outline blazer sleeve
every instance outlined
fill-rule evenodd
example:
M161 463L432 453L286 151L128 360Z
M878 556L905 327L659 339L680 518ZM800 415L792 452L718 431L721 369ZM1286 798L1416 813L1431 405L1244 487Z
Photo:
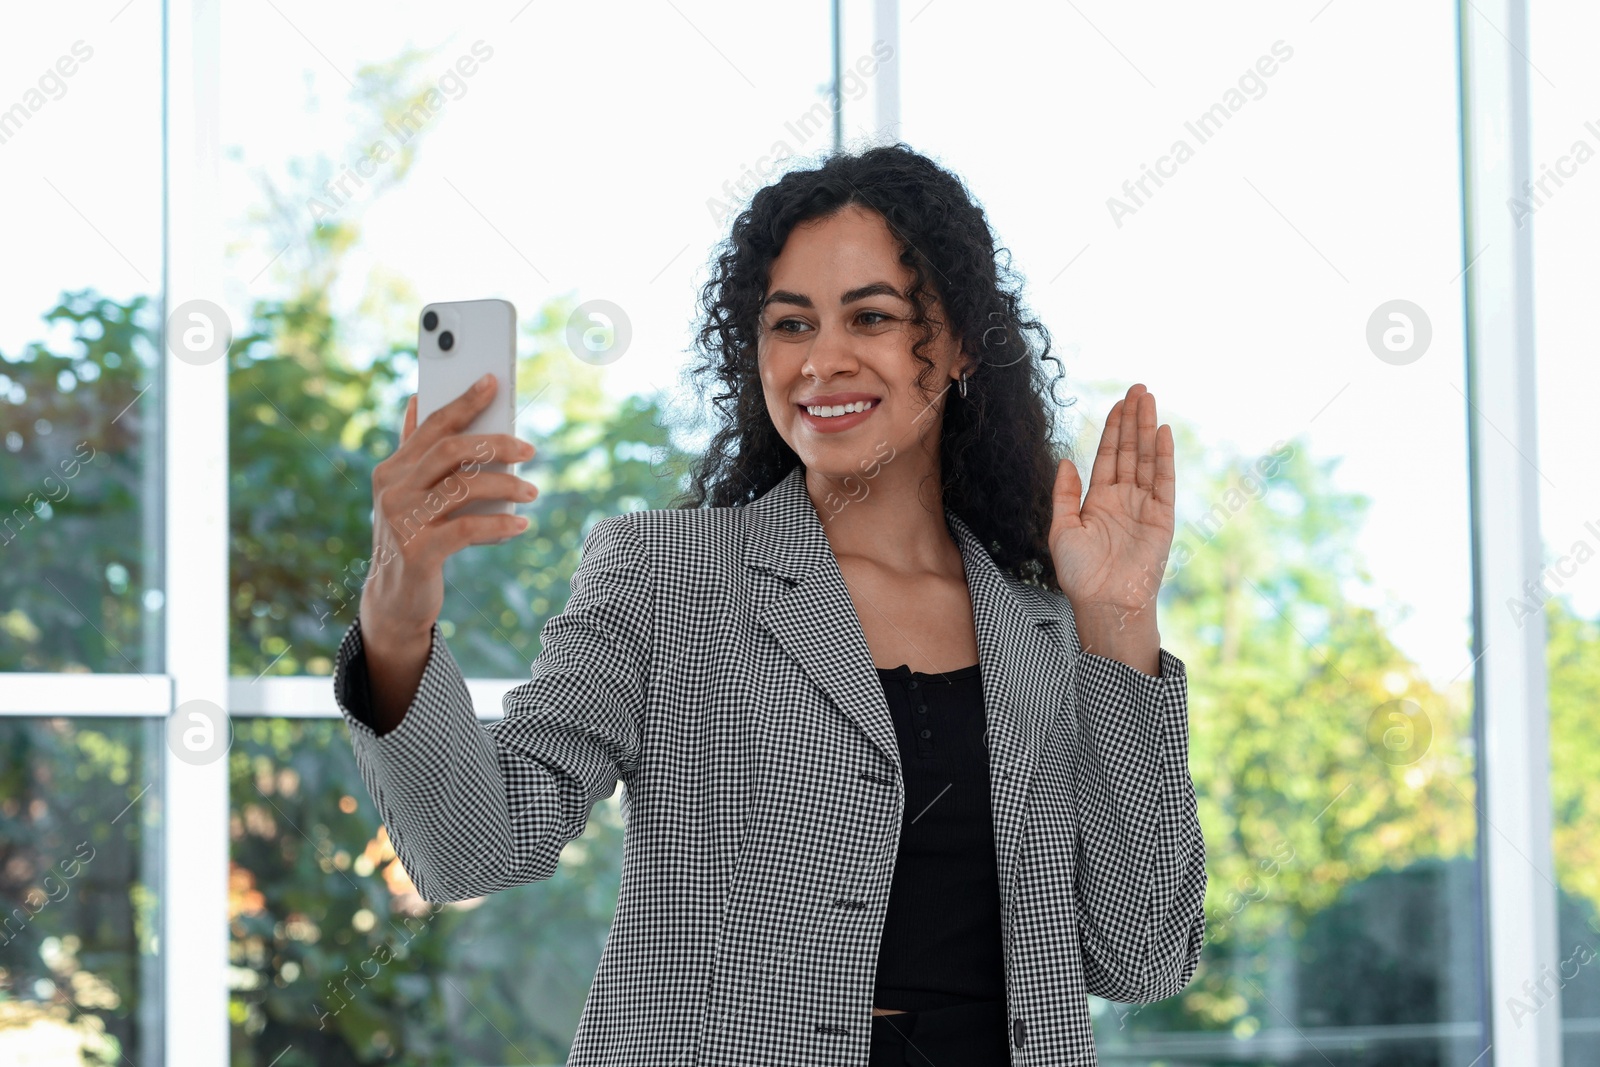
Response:
M1205 850L1188 763L1187 683L1184 663L1163 648L1159 651L1160 675L1155 678L1119 661L1092 654L1078 655L1073 686L1079 725L1080 750L1074 780L1077 834L1074 890L1088 993L1119 1002L1148 1002L1174 996L1187 985L1198 965L1204 934Z
M405 869L422 898L433 903L468 899L553 875L563 847L585 830L591 805L613 795L618 780L629 780L640 758L651 653L653 599L648 562L629 515L604 518L590 528L563 612L545 622L530 679L504 696L504 718L491 724L478 721L461 672L435 623L430 654L414 700L399 726L380 736L371 728L359 621L351 625L340 644L334 671L335 696L348 725L357 765Z

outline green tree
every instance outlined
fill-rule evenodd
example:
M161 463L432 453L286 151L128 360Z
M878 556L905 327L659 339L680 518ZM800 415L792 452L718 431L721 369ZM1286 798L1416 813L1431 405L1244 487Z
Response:
M152 885L158 880L159 811L156 805L162 724L155 720L0 717L0 1062L36 1062L44 1050L76 1049L74 1063L105 1065L148 1059L153 1051L145 1042L160 1024L157 901Z
M355 1064L554 1063L563 1060L612 919L620 877L622 825L615 801L597 806L585 835L570 845L555 878L478 900L434 907L421 900L397 859L361 782L341 722L251 718L236 723L235 745L229 754L233 867L230 879L230 957L236 979L229 1012L236 1029L232 1063L243 1065Z
M1226 1028L1244 1037L1266 1024L1282 1025L1255 988L1271 989L1316 915L1332 905L1344 889L1380 873L1472 854L1474 831L1469 697L1465 689L1438 693L1391 642L1372 611L1347 599L1347 586L1369 580L1353 544L1367 501L1332 487L1332 461L1315 462L1298 439L1256 464L1231 456L1204 473L1180 502L1181 527L1161 592L1164 643L1183 654L1189 676L1191 767L1208 848L1207 943L1196 979L1180 997L1139 1009L1101 1008L1102 1030L1112 1044L1138 1032ZM1183 454L1207 454L1185 427ZM1390 716L1409 708L1411 721Z
M160 574L155 573L156 530L152 513L158 393L150 388L155 357L155 314L150 298L139 296L123 304L85 290L67 293L42 318L59 342L34 342L17 355L0 354L0 631L0 671L86 671L132 673L159 671Z
M1558 878L1562 888L1584 899L1592 908L1600 909L1600 619L1580 618L1566 598L1551 598L1545 605L1552 770L1551 788L1554 817L1554 847Z

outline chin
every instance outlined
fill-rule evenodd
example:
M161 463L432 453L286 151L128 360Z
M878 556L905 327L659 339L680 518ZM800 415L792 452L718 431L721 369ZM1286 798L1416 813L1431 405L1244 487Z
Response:
M854 478L857 482L874 478L885 464L896 457L898 451L884 439L874 438L860 442L842 443L833 447L813 448L804 453L796 451L808 474L839 482Z

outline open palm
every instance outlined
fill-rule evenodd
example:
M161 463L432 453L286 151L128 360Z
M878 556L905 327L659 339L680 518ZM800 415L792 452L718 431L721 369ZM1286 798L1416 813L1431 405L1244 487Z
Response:
M1071 460L1061 460L1053 493L1053 516L1048 542L1059 584L1077 613L1090 606L1134 613L1153 607L1174 534L1175 452L1170 425L1157 425L1156 398L1141 384L1135 384L1110 410L1092 468L1088 495L1083 497L1079 475Z

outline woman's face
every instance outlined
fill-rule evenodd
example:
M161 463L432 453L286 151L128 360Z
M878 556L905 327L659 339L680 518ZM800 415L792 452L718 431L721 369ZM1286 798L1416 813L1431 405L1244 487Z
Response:
M908 453L935 458L946 395L959 373L959 342L943 329L923 351L935 364L931 397L925 398L912 385L922 365L911 354L919 331L912 325L911 272L899 262L899 248L881 215L851 204L832 215L796 226L773 264L761 317L758 362L768 412L778 432L809 470L828 478L859 477L889 456ZM943 306L935 304L928 314L940 324L944 320ZM833 415L836 407L847 406L847 414Z

